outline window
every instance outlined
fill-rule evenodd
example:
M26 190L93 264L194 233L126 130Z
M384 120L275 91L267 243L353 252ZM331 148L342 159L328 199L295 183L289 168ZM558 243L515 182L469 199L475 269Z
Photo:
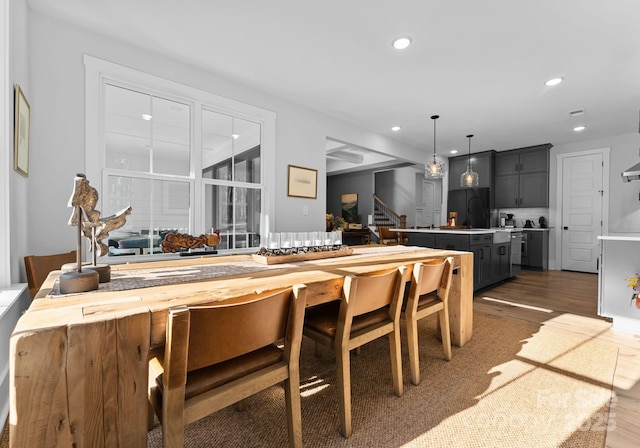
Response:
M261 176L260 169L261 163L260 126L256 123L204 109L203 113L202 174L205 187L205 223L207 228L221 230L221 248L260 247Z
M273 191L272 184L264 181L263 170L274 164L273 138L275 117L273 113L90 57L85 55L87 94L87 177L100 194L102 216L106 217L131 205L132 211L123 227L112 232L109 238L109 256L162 254L161 241L167 233L176 232L197 235L220 230L221 240L217 250L260 247L261 238L269 224L268 192Z

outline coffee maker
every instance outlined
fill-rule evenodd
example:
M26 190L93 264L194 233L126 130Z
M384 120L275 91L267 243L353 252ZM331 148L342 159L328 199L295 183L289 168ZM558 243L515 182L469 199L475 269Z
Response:
M510 227L515 227L515 223L514 214L513 214L507 213L509 214L506 214L505 226Z
M547 228L547 222L545 217L543 216L542 215L539 219L539 222L540 228Z

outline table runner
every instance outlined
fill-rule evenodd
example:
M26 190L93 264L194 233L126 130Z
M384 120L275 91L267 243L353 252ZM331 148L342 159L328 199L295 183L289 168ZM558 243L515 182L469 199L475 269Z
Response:
M80 293L60 294L59 280L56 280L53 287L47 296L50 298L70 296L76 294L90 294L94 292L117 291L151 287L237 275L274 269L281 269L312 264L323 264L347 259L352 260L365 257L388 254L389 255L426 250L422 247L404 246L375 246L371 247L360 247L354 248L354 254L339 259L333 258L272 265L264 265L250 260L231 262L185 266L149 268L118 271L112 270L110 282L99 284L98 290Z

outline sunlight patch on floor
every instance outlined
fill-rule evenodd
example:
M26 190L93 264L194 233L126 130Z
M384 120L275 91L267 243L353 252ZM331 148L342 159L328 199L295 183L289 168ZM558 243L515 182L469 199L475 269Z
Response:
M308 397L313 395L329 387L329 384L316 376L310 378L302 384L300 388L302 397Z
M524 304L497 299L485 296L480 298L483 300L505 304L516 307L524 308L542 312L547 313L551 313L555 311L548 309Z

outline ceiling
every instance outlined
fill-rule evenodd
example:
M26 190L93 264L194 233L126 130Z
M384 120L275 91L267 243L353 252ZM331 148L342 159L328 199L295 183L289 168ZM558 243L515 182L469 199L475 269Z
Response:
M638 112L640 108L640 2L636 0L538 0L525 2L509 0L458 0L452 1L416 0L327 0L319 2L292 0L255 1L192 0L186 3L166 0L55 0L27 0L32 9L170 57L260 89L407 144L425 148L425 160L433 150L433 113L441 116L437 123L437 154L447 157L451 149L467 152L467 134L475 134L472 152L494 149L498 151L545 143L560 145L638 131ZM389 165L399 162L376 152L374 148L361 148L331 139L327 140L328 165L334 160L360 167ZM414 43L404 51L393 50L391 42L398 35L410 35ZM559 86L548 87L543 83L554 76L565 78ZM580 133L571 130L580 123L588 127ZM571 116L569 111L584 110L583 115ZM397 132L390 131L394 124L403 128Z

